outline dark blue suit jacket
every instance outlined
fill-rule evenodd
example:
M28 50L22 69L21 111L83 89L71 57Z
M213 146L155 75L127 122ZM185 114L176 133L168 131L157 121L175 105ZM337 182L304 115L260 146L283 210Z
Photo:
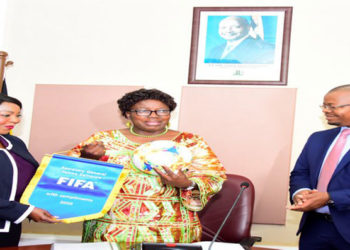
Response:
M0 177L0 233L5 233L9 231L10 222L18 223L15 221L21 220L21 217L25 216L29 206L20 203L13 200L16 192L17 184L17 176L16 174L17 168L13 158L6 150L0 148L0 170L1 168ZM14 136L8 135L1 135L10 142L7 149L15 153L31 163L36 167L39 166L37 162L29 152L26 146L23 141L18 138Z
M333 129L317 132L311 135L297 161L294 169L291 173L290 182L290 197L296 191L301 188L316 189L320 170L326 154L331 144L340 131L340 128L335 128ZM350 150L344 156L338 165L332 177L328 186L328 191L335 204L329 205L330 212L336 227L345 240L350 243L350 180ZM308 212L303 214L298 232L302 231L306 219L309 214Z

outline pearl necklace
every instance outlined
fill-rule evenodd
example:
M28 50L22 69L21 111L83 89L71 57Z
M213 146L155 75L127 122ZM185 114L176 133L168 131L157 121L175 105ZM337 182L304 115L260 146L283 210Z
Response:
M130 132L130 133L136 136L147 138L149 138L158 137L163 135L167 133L168 131L168 126L166 126L164 131L159 134L153 135L144 135L136 133L133 129L134 127L132 124L129 130Z

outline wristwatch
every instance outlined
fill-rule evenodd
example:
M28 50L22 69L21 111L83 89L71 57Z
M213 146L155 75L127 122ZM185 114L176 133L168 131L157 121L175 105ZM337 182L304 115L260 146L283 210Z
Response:
M329 199L327 203L327 205L331 205L330 206L334 205L334 202L331 197L329 193L328 192Z
M330 199L331 200L328 200L327 204L330 205L334 205L334 201Z

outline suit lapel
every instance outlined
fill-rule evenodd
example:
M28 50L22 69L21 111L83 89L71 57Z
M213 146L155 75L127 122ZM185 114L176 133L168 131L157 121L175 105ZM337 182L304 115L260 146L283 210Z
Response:
M343 157L336 168L330 180L331 182L334 177L336 175L345 167L350 163L350 149ZM316 186L317 184L318 178L321 167L324 160L325 154L326 154L329 147L336 137L340 131L340 128L336 129L335 128L332 132L334 131L335 132L330 134L328 140L327 138L328 144L324 151L324 155L320 162L319 169L318 173L316 177Z
M350 151L348 151L341 160L335 170L332 176L331 181L333 177L340 172L343 168L349 164L350 160Z
M10 150L25 160L29 162L35 166L38 166L38 162L29 154L25 147L25 146L20 145L20 144L11 138L11 136L2 136L9 144L10 145L6 148L9 150Z

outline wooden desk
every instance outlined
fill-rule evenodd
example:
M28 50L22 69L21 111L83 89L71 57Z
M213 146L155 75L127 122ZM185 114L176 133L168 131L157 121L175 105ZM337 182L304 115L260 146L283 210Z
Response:
M3 249L10 250L50 250L52 244L45 244L41 245L35 245L25 246L13 247L9 247ZM0 249L2 249L1 247Z

